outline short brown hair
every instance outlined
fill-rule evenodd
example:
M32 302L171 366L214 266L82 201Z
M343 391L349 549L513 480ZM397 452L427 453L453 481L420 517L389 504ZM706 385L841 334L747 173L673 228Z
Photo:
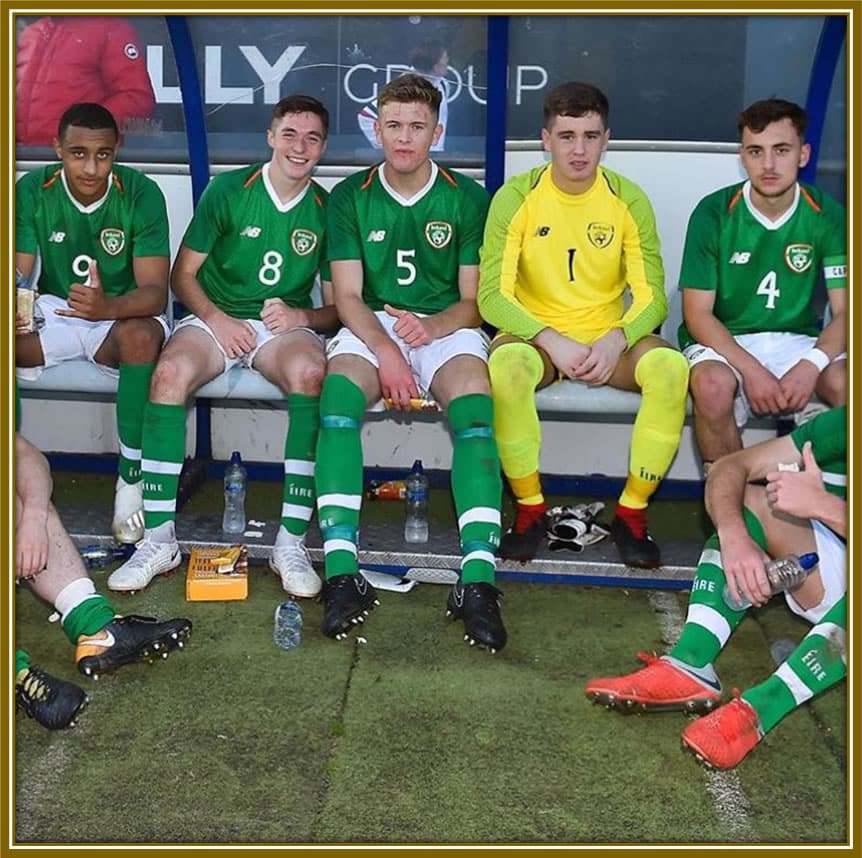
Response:
M386 103L419 103L428 105L436 119L439 115L439 110L442 98L442 92L428 80L420 75L412 74L405 74L391 81L382 88L378 97L378 112Z
M545 98L543 107L544 115L544 128L549 129L552 122L556 117L561 116L581 117L590 112L596 113L601 117L604 127L608 127L609 104L607 98L602 91L592 84L577 82L567 82L552 89Z
M329 119L329 113L326 107L314 97L305 95L291 95L281 99L274 105L271 118L271 123L275 123L287 115L308 112L317 115L321 121L324 139L328 137Z
M737 125L740 139L745 128L754 133L761 133L768 125L785 119L789 119L799 135L800 139L804 141L807 128L808 119L806 111L796 103L772 97L767 99L756 101L739 114Z

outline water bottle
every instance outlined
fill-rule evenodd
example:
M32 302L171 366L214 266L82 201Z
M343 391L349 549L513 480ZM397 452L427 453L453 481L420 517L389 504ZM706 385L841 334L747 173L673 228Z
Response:
M274 641L279 648L289 650L298 647L301 641L303 619L300 605L296 601L290 600L278 605L275 612L274 635Z
M108 545L91 544L80 548L79 552L86 569L105 569L117 560L127 560L134 551L135 545L112 546Z
M16 266L16 314L21 317L21 325L17 330L22 333L31 333L36 330L35 313L35 304L36 296L35 285L28 281Z
M811 552L801 556L792 555L774 560L765 566L765 570L771 589L772 595L794 588L803 581L819 562L818 554ZM743 610L751 607L751 602L741 593L734 597L726 583L723 593L724 602L733 610Z
M234 534L244 533L246 526L245 501L247 480L247 474L238 451L233 451L224 475L224 484L225 506L222 528L224 532Z
M406 487L405 496L406 514L404 534L404 541L410 543L426 543L429 537L428 512L428 498L429 486L428 479L424 472L421 460L417 459L405 481Z

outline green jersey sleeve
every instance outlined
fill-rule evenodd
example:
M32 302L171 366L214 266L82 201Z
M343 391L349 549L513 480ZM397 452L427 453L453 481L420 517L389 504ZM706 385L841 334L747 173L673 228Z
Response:
M847 410L845 405L823 413L794 430L790 436L800 454L807 441L812 442L812 452L823 474L824 483L830 492L841 497L846 497L847 421Z
M681 288L690 288L716 291L719 285L718 244L720 232L720 216L717 197L710 195L700 201L690 217L687 228L682 260L679 284Z
M35 255L38 251L38 243L35 213L35 194L36 184L38 177L34 171L21 177L16 184L15 201L15 252Z
M159 186L149 178L144 177L134 198L133 231L133 257L170 256L169 226L165 198Z
M465 208L459 231L460 239L458 259L459 265L470 266L479 264L481 243L490 201L488 194L478 183L470 181L464 184L465 194Z
M362 245L359 234L359 225L354 203L355 188L354 183L349 178L336 185L331 192L327 212L327 261L354 260L362 260Z
M204 190L183 238L183 243L190 249L203 254L209 254L220 237L227 232L229 208L226 204L228 198L222 191L222 182L216 176Z

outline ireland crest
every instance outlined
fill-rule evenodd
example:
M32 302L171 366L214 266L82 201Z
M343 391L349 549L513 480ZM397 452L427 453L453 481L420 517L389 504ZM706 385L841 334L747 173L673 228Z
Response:
M121 253L125 246L125 237L124 233L121 229L113 228L104 228L100 234L100 243L105 252L112 256L116 256Z
M308 255L316 248L318 240L317 235L312 231L300 228L293 231L291 235L291 245L296 254L303 256Z
M615 230L612 224L597 222L591 222L587 228L587 235L588 239L593 246L600 249L609 245L612 241L614 236Z
M425 227L425 234L428 241L435 249L443 249L451 240L453 231L450 223L439 221L433 221L427 223Z
M796 273L802 273L806 271L811 267L813 260L813 247L809 244L792 244L785 247L785 260L789 268Z

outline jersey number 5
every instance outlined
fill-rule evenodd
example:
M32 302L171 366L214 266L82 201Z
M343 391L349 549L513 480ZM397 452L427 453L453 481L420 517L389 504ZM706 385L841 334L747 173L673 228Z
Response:
M406 250L402 249L397 249L396 263L399 270L403 270L405 273L396 279L397 284L401 286L406 286L411 284L415 281L417 272L413 259L416 253L415 249Z
M767 299L766 301L765 308L770 310L775 308L775 301L780 295L780 291L777 286L777 276L775 271L769 271L759 284L756 291L757 295L765 295Z

